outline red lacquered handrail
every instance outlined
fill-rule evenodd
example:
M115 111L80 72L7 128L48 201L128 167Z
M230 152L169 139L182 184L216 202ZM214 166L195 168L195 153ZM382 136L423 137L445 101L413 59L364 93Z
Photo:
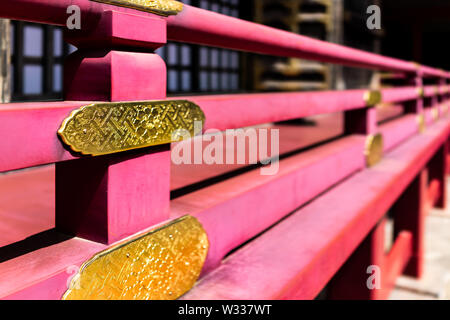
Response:
M186 5L181 13L168 19L168 39L173 40L220 47L237 50L241 50L270 55L294 57L346 65L349 66L411 73L415 73L419 67L414 63L387 57L307 37L281 30L246 21ZM450 78L449 74L439 70L427 67L422 67L423 75Z
M310 38L285 31L238 19L187 5L185 5L182 12L167 19L168 27L168 38L172 40L253 52L262 54L301 58L358 67L408 73L414 73L418 72L424 76L450 78L450 73L433 68L423 66L419 66L412 62L408 62ZM9 0L2 4L0 10L0 17L5 18L23 20L64 26L68 17L67 6L76 5L80 7L83 18L82 28L87 29L92 28L99 19L103 12L112 9L116 11L127 12L144 16L156 16L152 14L131 9L108 5L88 0Z

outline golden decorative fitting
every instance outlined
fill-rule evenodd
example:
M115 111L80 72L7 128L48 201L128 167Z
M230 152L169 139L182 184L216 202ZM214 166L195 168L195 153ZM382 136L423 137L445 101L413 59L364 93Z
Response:
M421 114L417 116L417 121L418 125L419 133L424 133L426 130L426 123L424 114Z
M179 141L188 134L192 137L201 132L205 119L203 111L194 103L183 100L165 101L126 102L112 103L98 103L86 106L72 112L70 116L64 121L58 133L62 140L66 144L74 151L86 155L102 155L151 146L171 143L175 141Z
M82 265L77 275L72 279L70 287L64 295L62 300L175 300L190 290L197 281L205 262L209 247L207 235L200 223L193 216L185 216L165 226L99 253Z
M183 5L181 2L172 0L90 0L93 1L114 5L152 13L164 16L175 15L179 14L183 9Z
M419 87L418 89L417 87L417 94L419 98L423 98L425 96L425 92L423 87Z
M382 95L381 91L377 90L369 90L371 91L366 91L364 95L364 100L366 104L366 106L374 106L382 102Z
M368 136L366 141L365 152L364 152L366 159L366 163L368 167L372 167L378 163L379 162L380 162L383 156L383 136L379 133L377 134Z

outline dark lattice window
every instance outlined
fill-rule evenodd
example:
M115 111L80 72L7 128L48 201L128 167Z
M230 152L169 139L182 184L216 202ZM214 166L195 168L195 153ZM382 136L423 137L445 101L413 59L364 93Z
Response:
M12 41L11 50L12 55L11 64L12 96L13 101L57 100L62 99L63 67L63 63L64 57L74 48L63 42L63 33L61 28L47 25L36 24L17 21L11 21L11 37Z
M168 69L168 92L174 94L188 92L235 92L241 90L240 67L240 53L228 50L194 45L169 42L166 46L157 52L165 59ZM240 17L240 8L238 0L183 0L184 3L212 11L235 17Z
M62 99L63 73L63 62L65 57L76 48L64 42L62 28L53 26L17 21L12 21L11 31L12 41L11 77L12 85L12 101L29 101L58 100ZM168 92L172 94L180 94L190 92L234 92L242 90L241 67L241 54L233 51L194 45L170 42L157 52L165 59L168 69ZM235 17L241 17L239 0L183 0L184 3Z

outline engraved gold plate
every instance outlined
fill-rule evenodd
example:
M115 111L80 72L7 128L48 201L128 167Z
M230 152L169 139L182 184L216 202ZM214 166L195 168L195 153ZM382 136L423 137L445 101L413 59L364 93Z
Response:
M168 225L109 249L98 254L82 265L78 274L72 279L70 287L63 297L64 300L175 300L190 290L198 280L209 249L209 242L205 231L195 217L185 216Z
M422 114L421 114L417 116L418 127L419 129L419 133L424 133L426 130L426 125L425 116Z
M381 91L376 90L373 90L365 92L364 96L364 100L366 104L366 106L374 106L382 102L382 95Z
M99 103L86 106L74 111L63 123L58 133L62 140L66 144L74 151L86 155L101 155L119 152L178 141L189 133L191 137L201 132L205 119L204 113L198 106L191 102L183 100L157 101L113 103Z
M172 0L90 0L93 1L114 5L138 10L152 13L164 16L175 15L183 10L183 5L181 2Z
M380 162L383 156L383 137L382 135L378 133L378 134L368 136L366 141L365 154L366 159L366 163L368 167L371 167L375 165L379 162Z

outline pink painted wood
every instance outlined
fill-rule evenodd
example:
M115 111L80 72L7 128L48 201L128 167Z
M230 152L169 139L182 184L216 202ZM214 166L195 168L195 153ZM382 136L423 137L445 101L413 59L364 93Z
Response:
M166 67L164 62L158 54L101 50L93 50L91 51L78 51L70 55L66 61L65 68L65 98L70 101L117 101L160 100L166 98Z
M203 278L192 291L182 299L313 299L327 283L376 224L413 180L443 143L447 141L450 128L450 121L442 121L430 128L426 135L419 135L412 138L387 155L379 165L372 169L365 170L353 176L292 215L229 257L215 270ZM408 253L407 238L400 242L401 250L397 249L401 262ZM357 203L351 200L357 198Z
M112 10L104 10L100 16L96 25L89 28L83 28L80 30L71 30L65 29L65 41L71 43L77 47L86 47L103 49L108 48L122 49L126 51L133 47L149 49L153 50L163 46L166 42L166 22L162 17L148 14L145 15L141 14L121 12L117 11L117 6Z
M384 217L374 228L362 243L345 263L331 281L327 289L328 298L334 300L382 300L387 299L395 285L395 281L402 273L411 256L412 239L413 239L412 233L408 231L401 232L396 239L389 253L385 254L385 236L386 220Z
M216 251L216 258L219 262L221 256L222 256L228 252L240 242L247 238L252 236L252 233L257 232L258 225L251 230L248 230L248 225L242 225L243 230L250 231L246 234L242 234L239 230L236 230L236 226L241 225L242 221L242 216L238 214L239 210L237 210L235 214L233 210L227 210L226 204L227 202L220 202L223 201L218 198L216 207L218 212L215 210L211 210L208 215L205 214L204 219L208 218L208 220L211 219L211 223L207 224L209 228L207 233L219 235L224 230L230 230L226 232L232 232L242 238L237 238L231 239L232 242L228 242L228 248L226 248L227 244L226 243L221 245L223 249L221 253ZM59 272L53 272L52 274L45 277L39 276L39 273L37 273L38 278L32 276L26 279L22 279L20 275L16 277L21 281L25 281L22 288L24 291L19 292L10 297L20 297L37 298L42 296L41 290L47 286L52 289L46 291L46 297L52 297L52 299L59 299L59 294L66 283L67 279L67 274L66 270L61 267ZM431 156L434 152L435 153L432 149L435 145L442 142L434 141L432 145L429 144L430 140L433 141L434 133L437 131L442 130L442 128L446 122L441 121L434 125L425 136L418 136L407 142L406 144L410 146L414 144L414 149L418 152L427 151L422 155L426 158ZM305 175L303 179L304 183L308 184L308 188L298 187L306 192L312 191L309 188L310 183L315 181L320 182L316 180L317 175L307 180L308 170L314 168L306 164L310 161L313 161L314 157L308 160L307 159L314 154L319 155L325 156L327 154L322 152L318 153L314 152L314 153L309 152L310 155L304 155L303 159L308 161L305 162L297 160L298 159L291 160L292 164L292 168L288 170L293 173L296 171L292 171L297 165L299 169L298 174L301 174L299 178ZM254 187L246 186L244 182L248 181L249 176L247 175L240 179L234 181L238 181L237 185L244 189L250 190L248 192L255 193L254 196L258 198L262 194L260 194L264 189L264 181L260 181L257 183L261 183L261 188L254 189ZM31 261L27 262L30 268L36 268L39 263L41 255L45 249L39 249L31 254L31 255L35 259L35 263ZM415 164L412 169L416 168L415 165L419 167L424 164L419 162L424 160L420 156L419 158L415 157L410 154L407 154L402 157L403 161L410 160ZM76 265L78 260L70 258L65 258L62 250L57 256L65 262L61 264L61 266L68 265ZM229 203L244 201L238 194L243 191L237 190L236 191L236 186L234 192L229 195L230 196ZM173 210L172 215L177 216L183 214L187 212L182 208L175 206L171 209ZM324 172L324 170L329 170L325 172L333 172L337 170L331 169L324 167L318 162L317 172ZM378 186L374 190L378 190L384 186L386 181L377 180L373 182ZM89 244L91 242L79 242L77 245L81 251L85 250L83 243ZM391 177L391 171L387 170L385 174L394 180L400 177L394 175ZM233 228L223 229L223 225L228 222L233 224ZM14 263L22 264L22 257L13 259ZM336 146L337 150L342 153L343 156L345 156L346 150ZM286 194L283 189L279 191L283 193L283 197L289 196L294 196L297 194ZM374 172L384 172L383 167L376 167ZM265 227L261 224L260 219L257 219L257 222L260 227L258 228L264 229ZM275 208L271 214L269 210L267 213L268 215L278 214ZM338 162L334 160L334 163L348 163L348 160L343 160ZM397 160L393 161L387 159L387 163L399 163ZM212 188L207 188L214 194L219 194L213 191L216 189ZM279 218L272 216L272 221L277 221ZM271 223L270 220L264 220L263 224ZM43 273L45 272L43 271L46 267L46 265L42 265L43 270L39 271ZM356 153L360 157L361 155L361 149ZM409 172L410 167L406 169L403 167L404 171ZM201 202L195 202L191 205L201 204ZM320 161L327 162L326 157ZM380 195L377 201L384 198ZM217 236L218 239L213 241L220 241L220 236ZM200 193L204 193L206 197L208 193L204 191ZM0 264L0 272L2 269L3 264ZM8 263L4 266L11 266L13 265ZM5 290L11 290L11 288L2 288ZM222 206L225 213L220 211ZM404 145L400 147L404 152ZM29 254L23 257L29 258L30 254ZM287 179L282 176L281 176L280 179ZM403 179L399 179L402 185ZM371 181L373 179L366 179L367 181ZM302 197L307 196L307 194L303 194ZM221 217L225 219L222 223ZM254 226L254 223L251 223L250 226ZM363 139L361 139L361 144L363 144ZM225 182L220 185L225 186ZM320 188L316 190L320 193ZM231 241L226 239L227 237L225 237L225 241ZM416 162L418 158L420 161L417 163ZM209 197L207 198L210 200L213 198ZM262 215L259 215L258 218L261 218ZM218 246L217 243L212 246ZM240 206L238 205L235 207L240 208ZM265 198L269 199L269 197L261 197ZM422 146L418 149L417 146ZM87 246L86 249L90 252ZM441 134L445 135L445 132ZM348 155L351 159L351 155ZM320 159L317 157L317 161ZM328 183L332 183L329 180ZM325 184L323 188L326 188ZM389 185L391 189L392 185ZM323 200L327 202L327 199ZM247 212L253 212L251 210ZM199 215L201 218L202 214ZM212 258L209 263L213 260ZM431 150L426 149L431 148ZM257 175L255 173L255 178ZM203 210L199 208L198 210ZM230 217L230 212L232 214ZM257 182L255 179L255 183ZM188 208L190 212L190 208ZM23 272L25 271L21 270Z
M379 131L383 136L383 148L385 152L389 151L398 146L398 145L419 132L419 127L417 117L417 115L409 114L406 115L383 124L379 126Z
M192 294L197 294L211 282L220 285L206 294L215 296L217 290L234 288L230 297L250 295L281 298L313 297L344 262L429 160L431 182L427 190L429 198L443 207L445 161L446 149L436 152L446 141L450 130L448 120L442 120L432 125L431 108L437 108L442 118L441 93L437 94L434 86L425 87L427 123L431 126L426 135L409 138L417 132L417 122L412 114L378 126L377 109L364 107L363 90L336 92L190 97L205 110L207 120L206 129L226 129L292 119L329 112L345 111L345 133L364 135L347 137L280 161L280 173L274 176L262 176L254 170L175 199L170 211L170 151L168 145L110 156L67 161L76 158L62 147L55 134L63 118L85 102L49 104L36 108L33 104L9 105L0 111L0 132L9 138L12 132L20 132L1 144L0 172L56 161L56 231L40 235L49 246L37 249L31 240L0 248L7 258L0 265L0 297L21 298L42 297L42 289L47 288L45 298L59 298L67 284L67 266L80 264L96 251L106 246L77 238L69 239L62 232L109 245L168 219L191 213L203 223L212 244L204 270L205 275L219 265L225 255L350 175L364 168L363 152L366 135L381 132L385 138L385 151L395 150L377 167L357 174L275 227L236 253L223 265L206 277ZM178 16L166 18L135 10L107 5L87 0L15 0L2 4L0 17L65 25L68 5L79 5L83 16L83 29L78 32L65 32L66 39L81 49L70 57L65 70L66 98L81 101L111 101L165 99L166 69L162 60L151 51L166 43L166 26L170 39L266 54L303 58L352 66L400 72L409 79L416 76L414 86L384 90L385 102L403 102L407 113L421 113L423 100L415 97L416 88L425 76L438 78L442 87L450 74L428 67L417 67L411 63L312 39L188 6ZM392 252L383 258L389 270L386 285L389 289L411 255L421 255L416 241L421 241L420 229L401 231ZM238 286L227 283L234 271L238 273L233 280L249 284L243 293ZM380 250L381 235L377 230L371 240L372 250ZM265 257L272 267L261 277L259 262ZM52 256L53 267L41 259ZM16 145L27 146L18 152ZM10 279L18 279L14 286Z
M269 55L294 57L315 60L332 63L343 64L349 66L416 73L417 67L414 63L386 57L318 40L234 18L186 5L184 9L180 14L168 18L168 39L172 40L214 46L231 49L247 51ZM431 68L423 68L419 71L426 76L448 77L447 73ZM222 28L225 24L228 28Z
M411 73L426 76L450 78L450 73L426 66L417 67L414 63L386 57L293 34L283 31L230 17L186 5L181 13L167 19L168 27L168 36L170 40L195 43L266 54L296 57L354 66ZM0 17L65 26L68 15L65 10L71 5L79 6L84 17L82 29L87 30L94 29L106 11L114 11L146 17L158 18L155 15L131 9L108 5L86 0L14 0L3 3L0 12ZM141 29L136 32L144 35L145 29ZM228 28L221 28L224 24ZM22 10L25 6L28 10Z
M113 243L168 219L169 215L170 189L170 150L168 145L159 148L120 155L109 156L57 163L55 172L56 178L56 229L64 233L107 244Z
M204 130L215 129L221 130L239 128L259 124L293 119L325 113L330 113L361 108L365 105L363 98L365 90L348 90L350 91L330 92L247 94L215 96L191 97L180 97L197 103L204 111L207 119ZM55 133L65 118L75 109L93 103L92 101L72 102L20 103L4 104L0 106L0 134L11 138L0 140L0 150L3 150L0 160L0 172L68 160L76 158L65 150ZM107 100L129 100L128 92L122 88L127 88L136 96L147 99L157 99L163 97L153 89L143 86L141 90L139 84L148 73L141 73L136 70L136 78L117 78L114 83L108 72L99 77L92 80L86 80L88 72L75 70L68 75L69 81L70 95L80 99L94 96ZM159 67L154 69L146 63L144 54L122 54L136 59L135 63L152 72L163 72L163 67L159 59L150 54L146 57L154 60ZM109 57L116 56L113 50L108 54L109 58L95 59L92 68L106 71L111 70ZM395 90L389 89L388 99L392 102L405 98L402 94L394 98ZM145 83L154 84L156 88L161 89L163 80L148 79ZM98 87L104 88L103 92L92 91L91 87L94 83ZM132 82L137 85L135 89L129 89ZM400 94L407 89L398 89ZM17 144L25 148L16 149ZM31 138L36 143L30 144ZM110 83L109 89L105 83ZM123 60L119 58L116 62ZM14 131L14 135L9 134Z
M235 248L264 230L297 208L344 178L364 167L363 151L365 138L360 136L352 136L300 154L281 161L279 171L275 176L261 176L258 169L189 194L171 201L171 216L175 218L183 215L187 212L198 218L207 231L210 242L210 248L204 271L209 271L218 266L225 255ZM330 173L320 179L316 179L322 172ZM283 201L273 201L273 199L283 199ZM294 192L287 192L287 190L298 190Z
M107 244L113 243L169 218L170 194L170 145L159 147L142 149L135 152L126 152L109 156L93 157L75 161L56 162L56 229L64 233ZM107 12L98 23L92 37L86 36L83 32L70 35L73 42L84 47L70 56L64 70L64 79L66 86L66 98L76 100L119 101L142 100L160 100L166 98L166 81L167 73L164 61L155 53L116 51L115 45L124 45L136 42L132 31L119 31L122 24L134 20L124 13ZM152 19L148 25L157 24L152 30L152 35L145 38L146 43L156 41L153 46L157 47L166 42L165 26L157 19ZM97 42L103 47L100 51L87 39ZM130 51L134 48L125 47Z

